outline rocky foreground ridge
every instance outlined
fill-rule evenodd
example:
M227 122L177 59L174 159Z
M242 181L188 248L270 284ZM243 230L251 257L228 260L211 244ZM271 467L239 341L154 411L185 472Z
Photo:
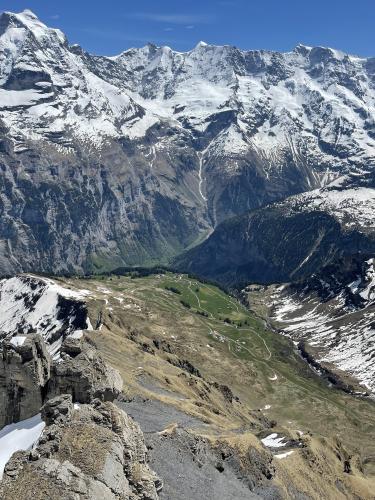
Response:
M3 320L1 349L0 396L2 405L0 439L0 466L5 466L0 488L0 497L12 500L47 499L140 499L191 500L197 498L237 500L241 499L352 498L370 499L373 488L372 465L373 447L359 423L365 422L370 433L373 426L373 409L367 401L361 402L326 387L293 352L285 339L259 328L261 324L233 298L208 285L190 281L188 277L167 273L143 278L111 276L98 278L49 280L35 276L19 276L1 281L0 316ZM171 281L177 287L189 287L202 297L207 293L234 315L242 314L250 330L233 349L228 348L234 341L225 336L229 324L218 318L201 315L181 304L179 295L166 288ZM346 432L337 437L337 421L345 423L345 429L357 429L356 446L360 441L363 452L359 453ZM34 436L26 447L18 436L25 432ZM20 313L21 322L12 314L4 317L10 306ZM177 313L184 328L177 330L174 324ZM97 319L93 330L87 329L89 317ZM307 412L301 406L307 396L311 410ZM42 310L46 318L38 315L44 300L50 305ZM125 382L123 390L120 376L106 362L118 369ZM12 437L22 446L13 449ZM216 332L206 328L212 321Z
M16 452L6 466L0 488L0 497L8 499L61 499L65 500L82 499L92 500L113 499L158 499L157 491L162 483L147 465L147 455L142 433L138 425L113 403L123 389L120 375L106 364L94 346L86 340L67 338L61 346L61 358L54 362L46 349L43 339L38 335L30 334L20 346L11 342L3 342L0 353L1 362L0 369L0 426L27 419L40 412L46 427L31 451Z

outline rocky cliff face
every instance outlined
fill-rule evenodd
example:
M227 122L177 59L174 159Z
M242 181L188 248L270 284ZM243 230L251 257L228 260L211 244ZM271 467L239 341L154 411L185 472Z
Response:
M80 498L90 500L100 499L149 500L158 498L157 490L161 489L162 483L146 464L146 449L140 428L130 417L111 403L122 391L122 381L120 375L105 363L96 349L90 344L79 339L66 339L61 348L61 359L53 363L41 336L29 335L22 344L15 340L3 343L1 347L2 359L0 363L0 427L15 422L26 421L41 411L42 418L46 425L38 441L30 451L14 453L6 468L0 486L0 497L10 499L70 499ZM24 442L19 442L20 449L26 449ZM7 450L2 448L1 461Z
M240 217L230 219L221 224L205 242L175 259L175 265L178 269L191 272L220 282L233 287L245 286L250 283L270 284L276 282L288 282L310 276L316 271L346 255L365 254L375 254L375 228L373 224L371 197L373 190L366 188L354 188L341 191L336 189L317 191L289 198L283 202L250 212Z
M0 429L8 424L29 418L39 413L41 407L46 396L46 389L47 383L50 377L51 359L47 351L42 338L38 336L30 335L28 338L24 339L23 343L18 341L17 337L9 342L4 342L0 348Z
M45 401L58 395L71 394L74 402L85 403L90 403L93 399L98 398L103 401L113 401L120 393L122 389L122 381L120 375L105 363L93 345L80 339L66 339L61 347L60 357L57 361L53 361L41 336L32 334L26 337L13 337L10 342L3 342L0 348L0 427L15 422L29 418L37 414Z
M77 46L71 46L59 30L47 28L29 10L19 14L3 13L0 23L0 153L1 175L0 271L4 273L22 270L75 271L153 262L170 257L205 236L224 219L284 198L289 195L326 185L337 178L372 170L374 154L374 60L350 56L328 48L298 46L292 52L242 51L230 46L216 47L202 43L187 53L178 53L168 48L149 45L141 49L131 49L115 57L92 56Z

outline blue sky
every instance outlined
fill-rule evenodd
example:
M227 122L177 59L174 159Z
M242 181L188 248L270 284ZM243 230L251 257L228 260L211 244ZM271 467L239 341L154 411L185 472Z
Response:
M0 0L0 11L7 10L17 12L29 7L48 25L62 29L67 35L71 43L78 43L91 52L99 54L113 55L133 46L143 46L149 41L159 45L168 45L177 50L189 50L201 40L214 44L231 44L244 49L258 49L289 50L299 43L328 46L363 56L375 56L374 38L375 14L375 0L167 0L58 0Z

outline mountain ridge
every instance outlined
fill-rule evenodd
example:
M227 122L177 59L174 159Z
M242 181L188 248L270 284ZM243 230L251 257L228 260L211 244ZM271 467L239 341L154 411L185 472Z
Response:
M23 271L56 272L92 272L127 265L140 265L164 262L206 238L223 220L289 197L372 171L375 154L375 60L353 57L332 49L298 46L293 52L243 51L230 46L197 45L192 51L180 53L150 45L139 49L130 49L115 57L93 56L76 45L69 46L66 37L58 30L48 28L31 13L1 15L0 104L0 160L4 174L1 187L0 273L7 274Z

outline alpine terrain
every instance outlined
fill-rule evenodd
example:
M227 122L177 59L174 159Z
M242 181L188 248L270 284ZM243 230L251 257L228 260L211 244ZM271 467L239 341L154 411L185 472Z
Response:
M191 51L183 53L152 45L126 51L115 57L101 57L89 54L77 45L70 46L64 34L41 23L31 11L18 14L3 13L0 22L0 58L1 224L0 228L1 252L0 270L4 273L23 271L77 272L164 261L203 239L224 220L296 194L328 186L344 186L359 182L371 183L375 141L374 105L375 99L375 59L362 59L327 48L298 46L291 52L244 51L228 46L218 47L200 43ZM299 201L297 205L320 206L320 195L317 191L313 199ZM332 195L322 194L327 206L346 202ZM363 196L355 192L353 204L362 205ZM339 195L344 199L353 198L353 191ZM252 253L263 256L264 248L256 248Z
M32 11L0 14L0 500L257 500L375 500L375 58L363 58L329 48L299 45L289 52L241 49L200 43L186 53L150 44L111 56L98 56L70 43L62 31L44 25Z

